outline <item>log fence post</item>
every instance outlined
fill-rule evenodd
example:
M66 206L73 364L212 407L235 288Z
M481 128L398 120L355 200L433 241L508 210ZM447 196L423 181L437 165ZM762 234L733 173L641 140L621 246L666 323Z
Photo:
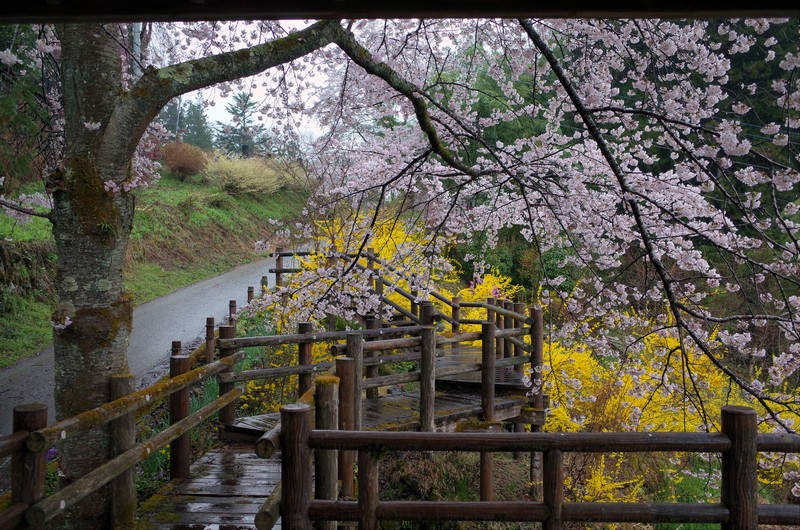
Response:
M514 347L513 343L509 340L504 340L504 346L503 357L508 358L513 357L514 353ZM510 315L504 315L503 320L503 329L511 329L515 327L515 319ZM510 311L513 311L514 305L513 301L507 300L503 303L503 308Z
M282 272L281 272L284 266L284 260L281 254L284 249L281 247L276 247L275 251L276 255L276 261L275 284L276 288L282 287L283 283Z
M344 357L338 357L335 361L335 368L336 374L339 379L339 407L338 426L339 430L355 430L354 401L355 362L352 358ZM355 455L353 451L340 451L338 473L341 484L340 495L344 498L354 497L354 477L353 473L355 462Z
M481 340L482 346L481 381L481 399L484 421L491 422L495 420L495 365L496 361L495 344L495 325L491 314L489 319L482 324ZM489 501L493 500L493 454L489 452L480 452L480 501Z
M302 365L307 366L312 364L312 358L313 344L308 342L298 344L298 365ZM301 396L311 389L312 385L312 374L307 373L298 375L298 396ZM313 323L309 322L303 322L298 324L298 334L309 334L313 332Z
M354 360L353 393L354 397L353 401L354 417L354 430L362 430L362 404L363 398L362 394L363 382L362 380L364 371L363 360L363 348L364 338L361 333L348 333L346 337L346 355Z
M482 323L481 340L482 355L481 368L481 403L484 419L486 421L494 421L495 411L495 368L496 360L494 346L495 348L495 329L493 320Z
M247 291L247 302L248 304L253 301L254 297L254 287L250 286L248 286Z
M379 500L378 485L378 461L376 456L372 451L367 449L358 451L358 466L359 470L358 493L359 529L375 529L379 528L377 516L377 509Z
M191 461L191 443L188 431L170 442L170 479L182 478L188 478ZM187 386L172 393L169 400L170 414L170 424L173 425L189 415L190 392L191 388ZM170 359L170 378L175 378L191 370L189 355L172 355ZM180 342L176 340L173 344L173 352L176 342L180 352Z
M236 405L235 402L220 409L219 418L221 426L234 424L235 418L235 409ZM219 339L230 339L235 338L236 332L235 325L219 326ZM219 396L223 395L234 389L234 383L225 383L219 382ZM225 358L235 353L235 348L220 348L220 358ZM229 373L233 371L232 367L224 369L222 373Z
M434 432L435 402L435 379L436 331L433 327L435 312L432 301L424 301L421 305L421 324L431 329L422 329L421 337L420 384L420 430L424 432Z
M543 530L560 530L562 527L562 513L564 501L563 474L563 452L560 450L554 450L545 451L543 461L544 465L543 480L543 497L544 503L548 511L548 517L543 523Z
M207 317L206 322L206 345L205 356L206 364L213 363L214 359L216 345L215 332L215 317Z
M288 530L308 530L312 528L308 511L309 503L313 493L312 488L311 465L312 460L311 451L308 445L308 438L311 431L311 407L304 403L297 403L281 407L281 476L282 490L281 509L282 527Z
M380 321L373 315L368 315L365 319L366 329L371 330L380 328ZM379 375L379 365L372 365L367 367L366 368L366 378L368 379L380 376ZM366 398L371 399L379 397L379 388L371 388L366 390ZM374 351L367 353L367 357L372 358L380 355L380 352Z
M460 305L462 301L462 298L457 296L452 298L451 313L451 331L454 335L460 332L460 326L461 310ZM451 351L454 352L458 349L459 345L457 343L453 343L450 347Z
M486 320L494 324L496 330L496 314L493 309L496 303L495 298L488 297L486 300L487 309L486 307ZM493 350L496 354L497 350L497 340L493 339L494 343Z
M376 262L374 258L375 252L373 247L369 247L367 250L367 266L372 282L373 291L377 291L377 282L375 282L376 268Z
M531 341L532 351L530 365L531 382L536 386L537 379L539 383L535 396L535 406L540 409L543 405L543 390L542 386L543 374L543 359L544 337L543 312L541 308L531 307L529 311L530 316L533 321L531 328Z
M268 276L264 275L265 276L261 276L260 284L261 288L261 297L264 297L269 289L269 281Z
M495 341L495 354L497 358L503 358L505 346L505 342L502 337L496 336ZM505 327L504 316L498 312L494 312L495 330L502 331ZM496 300L494 303L496 307L502 308L503 302L502 300Z
M376 279L376 292L379 302L377 316L379 327L383 327L384 309L384 285L382 276L378 273Z
M114 528L133 528L137 507L137 498L135 484L135 469L131 468L118 475L111 484L112 522ZM136 442L135 413L129 413L110 422L111 432L111 455L112 459L133 448ZM123 374L111 377L111 399L115 400L123 397L135 391L135 376L131 374Z
M515 358L525 355L525 353L520 345L516 343L511 344L511 341L507 341L511 351L509 355ZM520 302L509 302L508 308L518 314L525 315L525 305ZM524 326L523 320L514 317L511 321L511 325L519 334ZM524 368L523 364L515 364L513 368L514 375L517 377L524 375ZM516 421L513 425L513 430L520 433L525 432L525 424ZM521 452L514 452L513 455L514 460L519 460L523 457ZM523 340L522 336L518 334L517 338ZM508 353L509 348L506 349Z
M542 309L537 307L529 307L529 315L532 320L530 335L532 349L530 367L530 378L532 385L538 387L534 395L534 407L540 410L544 409L543 378L543 340L544 334ZM543 471L542 452L530 452L530 494L535 499L542 498ZM541 432L542 428L540 425L531 425L531 432Z
M758 526L757 512L758 508L757 493L758 489L757 472L757 414L755 410L747 407L733 406L722 407L721 432L731 440L731 449L722 453L721 484L721 502L729 509L730 515L728 522L721 525L722 530L755 530Z
M480 452L480 476L479 495L480 501L489 502L493 500L493 453L489 452Z
M518 302L513 304L513 312L520 314L525 314L525 307L524 303ZM525 353L520 345L514 343L513 352L513 356L518 357L524 355ZM514 327L517 329L522 329L524 326L523 321L519 319L514 319ZM521 363L514 366L514 370L521 373L524 372L524 367ZM521 339L522 341L522 337L517 337Z
M31 505L44 498L47 451L34 452L24 446L12 455L11 498L12 504L21 503ZM38 403L17 405L13 410L12 427L14 432L25 431L34 432L47 426L47 405Z
M333 332L337 330L337 318L335 314L331 313L326 313L326 331ZM333 269L337 262L337 257L333 255L329 255L326 260L326 265L329 269Z
M412 274L409 280L409 289L411 296L410 304L409 308L411 313L419 320L420 313L419 312L420 308L418 303L416 301L418 297L418 291L414 288L412 283L416 276Z
M326 376L317 378L315 390L315 428L323 430L338 430L339 388L339 381L337 377ZM314 457L315 471L315 499L336 500L338 474L337 467L337 451L317 449ZM338 524L334 521L319 521L316 526L321 530L336 530Z
M228 321L230 325L235 325L237 312L237 304L236 300L229 300L229 314Z
M462 301L462 297L453 297L452 301L451 312L451 318L453 322L451 324L451 333L460 333L460 305Z

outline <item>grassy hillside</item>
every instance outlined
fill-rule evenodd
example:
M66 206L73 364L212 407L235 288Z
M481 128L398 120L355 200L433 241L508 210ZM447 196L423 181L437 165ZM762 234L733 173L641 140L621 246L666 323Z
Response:
M166 174L155 187L137 191L136 213L125 270L126 286L133 294L135 303L140 304L195 282L221 273L258 257L253 244L259 240L269 240L274 229L267 221L271 218L288 220L299 213L306 199L306 192L283 188L271 193L230 195L218 187L201 182L196 176L185 181ZM19 295L18 289L5 286L0 311L0 367L10 365L24 357L38 352L50 342L51 331L50 312L54 294L51 287L40 287ZM21 242L44 242L44 253L29 261L47 264L45 274L54 274L55 258L49 228L47 220L38 219L21 226L0 212L0 239L13 239L16 245ZM38 282L46 286L52 282Z

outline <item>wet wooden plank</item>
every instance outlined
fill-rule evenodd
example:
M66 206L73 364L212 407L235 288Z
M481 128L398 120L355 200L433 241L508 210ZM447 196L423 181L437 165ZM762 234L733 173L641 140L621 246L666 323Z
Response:
M189 479L170 482L154 497L141 507L138 518L151 524L154 528L183 530L196 528L235 529L254 529L255 514L280 480L280 460L278 455L266 460L258 458L254 453L252 445L242 444L235 446L226 446L204 455L192 466Z
M255 515L258 511L261 504L257 502L251 497L244 497L240 496L226 498L227 502L209 502L206 500L198 500L198 497L192 496L174 496L171 503L172 510L176 513L190 512L191 513L227 513L240 515L245 514Z
M280 417L279 413L271 413L267 414L237 418L235 425L238 427L263 429L265 431L270 429L279 422Z
M255 529L255 514L232 514L222 512L218 513L174 513L174 520L168 522L166 516L162 517L162 521L157 528L164 529L185 529L187 525L201 525L197 528L209 528L220 529L225 528L248 529Z
M447 368L455 366L466 366L481 363L481 351L480 347L461 345L454 349L443 348L440 355L437 359L437 368ZM517 371L512 367L499 367L496 371L495 384L498 389L516 389L523 390L527 388L522 379L522 373ZM481 385L481 375L480 371L470 373L450 376L437 377L437 383L450 384Z
M185 495L190 495L226 498L232 496L243 496L262 497L264 500L275 486L265 487L241 485L226 486L220 485L212 485L188 483L172 489L173 493Z
M419 396L417 390L390 394L363 401L362 415L363 429L368 430L385 430L389 431L408 430L416 430L419 426ZM453 381L446 389L437 391L435 403L435 422L437 429L444 430L453 423L462 419L481 415L480 395L474 387ZM496 418L502 420L518 416L522 407L527 405L528 399L523 392L498 389L496 396ZM252 437L260 436L265 431L252 431Z

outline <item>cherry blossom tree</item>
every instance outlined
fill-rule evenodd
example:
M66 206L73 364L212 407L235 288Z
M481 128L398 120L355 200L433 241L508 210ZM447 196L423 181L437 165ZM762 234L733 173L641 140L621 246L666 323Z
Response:
M785 429L797 429L800 286L798 174L799 62L797 21L523 20L404 20L400 21L322 21L292 31L277 22L173 24L175 63L129 75L117 26L66 25L58 27L65 139L63 162L48 178L55 206L50 214L59 255L59 303L55 319L56 395L59 417L66 417L106 401L108 376L127 371L126 348L131 325L131 301L123 289L121 269L134 214L134 189L147 180L137 146L160 109L173 97L222 82L223 93L256 88L272 95L263 111L278 133L292 137L298 114L312 113L325 131L308 157L308 170L322 184L310 210L326 215L347 205L352 233L350 251L368 246L370 229L383 212L417 218L428 235L425 246L407 249L407 254L441 267L444 246L483 233L491 246L502 228L518 230L539 253L564 248L564 270L579 271L580 277L549 277L539 302L568 313L553 337L580 340L625 369L624 359L654 333L678 337L682 350L658 352L666 358L695 347L767 411L765 419ZM102 434L70 443L64 458L68 477L77 476L103 458L106 440ZM369 283L362 273L348 286L354 266L322 271L335 278L315 302L322 314L342 307L343 292ZM376 297L360 297L363 311L377 308ZM12 49L0 53L3 63L15 63ZM103 518L101 502L85 508ZM428 285L424 273L416 279L422 292ZM690 370L684 387L694 385Z
M541 303L563 305L575 323L553 331L558 338L584 341L602 355L619 360L641 347L647 334L675 335L685 349L697 348L765 410L770 421L789 429L797 429L799 347L798 142L799 111L797 21L699 21L615 20L503 21L489 20L455 24L443 21L357 22L336 37L337 46L356 64L348 69L328 61L328 77L339 80L315 110L333 132L320 141L319 172L330 180L320 205L331 204L331 192L358 208L382 206L364 198L370 193L415 192L405 207L422 215L429 228L445 240L469 240L475 232L485 232L491 245L502 228L515 228L542 253L553 248L568 249L563 265L581 273L579 278L549 277ZM348 154L345 177L326 168L329 151ZM388 116L408 126L374 127ZM499 128L514 133L497 141ZM687 371L686 387L692 387L692 373ZM486 112L486 99L497 103ZM578 285L564 292L563 284Z

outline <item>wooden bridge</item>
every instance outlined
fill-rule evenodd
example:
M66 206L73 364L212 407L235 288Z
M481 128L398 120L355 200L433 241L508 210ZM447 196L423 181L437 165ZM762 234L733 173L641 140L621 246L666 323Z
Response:
M599 433L541 434L547 397L528 382L525 374L542 372L542 312L494 300L470 305L433 293L444 313L375 272L375 291L389 284L408 301L407 307L384 298L398 316L387 322L365 317L365 330L342 332L313 332L310 324L301 324L298 334L268 337L236 337L235 306L231 307L232 325L219 327L218 338L211 321L206 344L192 356L172 355L170 379L133 393L132 376L115 377L112 393L116 401L47 427L42 405L19 406L15 412L15 433L0 440L0 456L13 455L12 505L0 515L0 529L19 525L42 526L98 489L110 485L113 501L113 527L131 527L135 518L156 528L276 528L335 528L338 522L356 521L360 528L378 528L380 520L474 520L541 521L546 529L559 528L564 521L629 522L718 522L729 528L753 528L757 523L800 525L800 505L757 505L756 454L760 451L800 453L800 435L758 435L754 410L732 407L723 408L722 433ZM722 453L722 502L710 504L626 503L565 503L562 458L569 451L585 452L678 451ZM393 451L472 451L480 453L480 503L384 501L378 499L378 454ZM45 452L60 440L111 423L114 454L109 462L51 495L44 497ZM502 502L493 501L493 453L529 452L531 480L541 486L542 498L536 501ZM297 403L285 406L280 413L236 418L235 409L243 381L268 379L298 375ZM132 467L169 444L172 482L136 511ZM297 365L246 371L236 369L246 346L297 345ZM168 397L172 426L136 445L133 426L135 412ZM223 446L191 464L189 430L218 411ZM190 387L215 376L219 382L219 397L190 415L188 407ZM311 363L312 344L329 343L331 361ZM379 367L412 362L416 370L381 376ZM468 306L486 310L485 319L461 319L461 310ZM503 423L521 431L529 424L531 432L493 432ZM364 266L375 271L382 263L370 253ZM276 276L294 271L282 267L281 259L293 253L280 253ZM464 324L480 324L480 331L461 331ZM459 432L464 424L483 432ZM352 474L357 461L358 489ZM204 356L206 363L193 367Z

